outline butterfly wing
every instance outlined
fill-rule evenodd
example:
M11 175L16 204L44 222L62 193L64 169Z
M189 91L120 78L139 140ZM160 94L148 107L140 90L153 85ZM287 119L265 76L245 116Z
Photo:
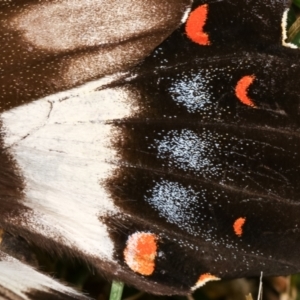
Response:
M147 58L129 73L89 83L78 88L55 94L23 106L2 112L3 151L2 156L5 192L3 199L2 225L47 249L61 250L83 258L108 275L153 293L162 294L186 294L210 280L256 275L263 271L265 275L289 274L300 270L297 252L299 236L298 188L299 174L299 94L297 82L300 72L296 63L299 51L282 47L288 1L271 1L227 1L207 3L196 1L185 25L178 29ZM287 258L286 252L287 244L291 250Z
M112 257L113 247L105 226L99 219L101 215L114 208L101 183L114 168L110 160L115 151L109 147L111 127L105 121L115 118L123 118L130 110L130 106L126 102L126 93L114 89L107 92L97 92L97 88L101 87L103 81L89 82L94 79L111 74L111 78L104 79L105 84L123 76L125 72L147 55L164 39L182 23L190 6L190 1L183 0L175 3L172 1L122 2L122 9L117 1L38 1L17 1L0 4L1 60L0 58L2 87L1 106L1 180L1 227L12 233L16 233L46 249L80 257L98 266L99 270L109 269L108 274L117 276L118 265ZM78 89L70 89L86 82L90 83ZM66 93L58 93L65 89ZM42 179L40 171L45 175ZM52 94L49 98L42 98ZM38 102L31 102L39 98Z
M93 0L85 2L76 0L55 2L46 0L40 1L27 0L23 1L5 2L0 3L0 31L1 55L0 66L1 74L0 83L2 87L1 106L1 111L5 110L47 95L71 88L100 77L126 70L145 57L173 31L178 27L185 12L190 6L190 0L170 1L160 2L156 0L147 1L147 3L127 1L123 1L121 9L118 1L99 1Z
M300 72L298 64L299 52L282 46L283 33L281 25L285 23L286 3L282 1L269 2L247 1L238 4L228 1L209 4L196 3L185 26L177 31L160 46L136 70L136 76L130 81L119 81L123 86L136 93L140 110L132 117L115 123L120 137L115 139L115 146L125 162L114 176L106 182L117 205L123 213L108 219L116 245L116 256L120 263L151 280L188 291L197 287L209 280L264 274L269 275L283 275L297 272L299 268L298 256L299 212L299 155L299 92L297 82ZM155 245L153 264L145 272L145 262L138 259L144 239L150 245ZM191 23L195 12L197 19L203 18L203 27L194 34ZM178 45L179 51L174 52L174 45ZM214 24L222 24L218 31ZM210 15L216 21L210 23ZM154 243L148 236L151 232Z
M0 252L0 291L1 299L17 300L38 299L68 299L88 300L89 298L79 293L72 289L61 284L37 271L23 263L1 251Z

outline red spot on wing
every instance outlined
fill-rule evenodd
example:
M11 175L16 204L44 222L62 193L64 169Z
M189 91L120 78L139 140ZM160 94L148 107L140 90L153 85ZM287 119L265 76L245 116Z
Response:
M255 76L253 75L249 76L249 75L241 78L238 82L235 89L235 93L237 97L243 104L253 107L255 107L255 105L253 101L249 98L247 94L249 86L252 84L255 78Z
M246 218L241 217L239 218L234 222L233 227L234 231L237 236L241 237L243 233L243 225L245 224L246 220Z
M157 238L155 234L144 232L136 232L129 237L127 241L126 247L124 251L124 257L127 264L133 271L142 275L151 275L155 268L155 259L157 252L157 244L156 242Z
M207 273L200 275L200 276L196 283L192 288L192 290L194 290L206 284L207 282L212 281L220 280L220 278L213 275L209 273Z
M210 45L209 37L208 34L203 31L203 29L206 23L208 11L208 5L206 4L200 6L190 13L190 14L187 21L185 29L187 35L192 41L201 45Z

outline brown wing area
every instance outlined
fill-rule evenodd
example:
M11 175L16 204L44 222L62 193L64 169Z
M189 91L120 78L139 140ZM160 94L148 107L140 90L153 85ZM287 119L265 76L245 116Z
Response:
M5 110L50 94L73 87L109 74L125 71L150 54L152 50L180 25L182 17L190 4L190 0L174 1L167 1L151 0L147 2L124 0L121 6L119 1L33 1L21 1L2 3L0 13L0 72L1 100L0 111Z

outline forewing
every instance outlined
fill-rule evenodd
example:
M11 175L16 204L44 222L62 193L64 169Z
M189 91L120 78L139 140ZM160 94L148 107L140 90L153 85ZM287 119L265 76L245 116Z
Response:
M0 4L0 30L1 56L0 61L1 111L60 91L65 90L106 75L127 70L148 55L159 44L179 26L186 10L190 7L190 0L166 1L151 0L146 2L125 0L121 6L119 1L100 1L96 0L82 1L78 0L64 1L45 0L39 1L26 0L22 1L5 1Z

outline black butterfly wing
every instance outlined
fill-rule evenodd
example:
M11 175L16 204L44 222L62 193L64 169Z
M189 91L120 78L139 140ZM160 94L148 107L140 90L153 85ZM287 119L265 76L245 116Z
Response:
M299 270L297 255L299 215L298 210L299 144L298 129L299 92L297 83L299 72L297 50L281 47L288 1L227 1L207 3L195 1L187 23L175 32L126 77L103 87L103 83L97 82L72 90L44 98L25 106L6 111L1 115L4 150L2 154L3 189L1 225L48 249L67 252L85 259L108 275L156 294L186 294L209 280L260 274L261 270L266 275L289 274ZM179 10L183 16L186 3ZM50 93L71 86L61 86ZM49 94L44 92L29 99ZM291 249L288 257L285 251ZM96 77L107 73L97 73Z
M123 81L124 86L138 94L139 112L126 120L115 122L120 137L114 142L125 162L108 184L117 206L121 207L122 214L118 221L112 218L107 222L115 224L111 230L117 245L116 257L135 272L145 275L154 282L161 282L186 292L208 280L257 275L262 272L266 275L283 275L297 272L299 268L298 250L299 232L299 97L298 82L300 71L298 64L299 52L282 46L287 3L280 1L261 2L257 1L233 2L216 2L208 5L195 1L192 13L200 9L199 19L205 11L207 15L202 34L202 45L192 40L187 25L183 26L154 51L136 70L137 76L129 83ZM155 267L146 274L142 261L140 270L132 260L137 254L132 250L139 240L145 240L150 231L156 241ZM127 215L124 222L124 211Z

